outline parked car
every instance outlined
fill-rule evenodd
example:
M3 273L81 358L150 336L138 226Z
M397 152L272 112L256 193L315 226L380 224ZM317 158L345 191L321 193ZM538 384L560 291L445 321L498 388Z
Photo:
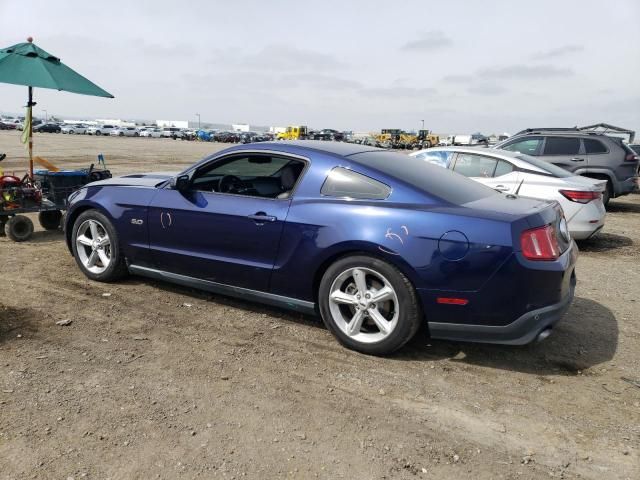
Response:
M46 133L60 133L61 129L60 125L53 123L43 123L34 127L33 128L33 132Z
M344 135L342 132L332 129L324 129L319 131L314 132L310 132L309 137L314 140L335 141L344 141Z
M606 206L610 199L636 191L639 189L638 176L640 157L620 139L601 134L573 129L525 129L492 148L515 151L540 158L576 174L607 181L607 187L603 196L603 201Z
M161 138L163 135L163 130L159 128L146 128L140 131L140 136L142 137L157 138Z
M506 194L512 194L558 202L562 207L572 237L578 241L592 237L604 226L606 212L602 200L602 193L606 187L606 181L588 178L573 174L548 162L516 152L504 151L475 147L438 147L409 154L415 157L447 168Z
M182 131L181 141L182 140L188 141L192 141L196 140L197 136L197 130L195 129L186 129Z
M213 134L214 141L225 143L238 143L240 140L240 134L235 132L224 131L220 131Z
M61 127L61 133L66 134L85 134L87 129L86 125L80 124L76 124L74 125L66 125Z
M17 124L12 122L4 121L0 121L0 130L14 130L17 128Z
M432 337L456 340L522 344L546 337L568 308L574 293L577 252L558 203L505 195L455 173L406 155L343 142L291 141L235 146L207 157L177 175L153 173L127 176L88 184L71 195L65 222L66 242L80 269L91 280L112 281L130 273L311 313L319 312L329 330L346 346L370 354L389 354L410 340L424 321Z
M110 136L129 137L138 137L140 134L138 128L129 126L130 127L121 127L115 128L110 132Z
M111 131L112 131L118 127L113 125L103 124L105 125L100 125L88 127L85 134L98 136L103 135L110 135Z
M172 138L175 140L182 137L183 133L181 128L176 127L167 127L163 128L163 137L168 138Z

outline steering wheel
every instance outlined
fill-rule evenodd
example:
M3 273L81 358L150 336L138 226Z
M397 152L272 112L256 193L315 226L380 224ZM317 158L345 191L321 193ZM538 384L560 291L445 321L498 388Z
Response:
M220 180L218 186L218 191L224 193L228 193L231 189L235 183L241 183L242 181L240 178L234 175L224 175Z

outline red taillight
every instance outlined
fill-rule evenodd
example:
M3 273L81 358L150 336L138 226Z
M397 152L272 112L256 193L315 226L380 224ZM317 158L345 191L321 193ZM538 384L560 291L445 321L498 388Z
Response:
M459 305L463 306L468 304L468 299L459 298L443 297L438 297L436 301L440 304L455 305Z
M566 198L571 201L585 204L593 200L601 198L601 192L595 191L564 190L559 190L560 193Z
M521 235L521 242L522 254L529 260L541 260L548 261L557 259L559 256L559 248L556 235L555 228L549 224L545 226L524 231Z
M638 155L632 154L627 154L625 157L625 161L638 161L640 158Z

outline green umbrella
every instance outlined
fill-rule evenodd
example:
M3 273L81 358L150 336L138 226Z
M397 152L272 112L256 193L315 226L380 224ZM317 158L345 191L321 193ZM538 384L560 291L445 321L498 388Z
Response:
M28 133L30 166L30 176L33 177L32 117L32 108L35 104L33 100L33 87L61 90L80 94L113 98L112 95L65 65L56 57L48 53L32 43L33 39L29 37L27 43L20 43L4 49L0 49L0 82L5 83L28 86L28 92L27 117L25 121L25 133Z

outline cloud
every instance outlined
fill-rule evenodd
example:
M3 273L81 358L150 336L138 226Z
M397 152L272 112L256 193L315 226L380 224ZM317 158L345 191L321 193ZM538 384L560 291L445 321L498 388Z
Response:
M332 55L285 45L276 44L267 47L256 53L247 53L236 51L217 51L214 55L214 63L226 67L232 66L249 70L265 70L283 72L320 71L344 69L349 66Z
M300 74L288 74L281 77L282 81L282 85L293 87L312 87L331 90L350 90L362 88L362 84L359 82L334 76L312 73L304 73Z
M477 72L477 76L484 79L541 79L553 77L567 77L573 75L573 70L566 68L562 68L551 65L512 65L501 67L493 67L482 69Z
M492 84L482 84L470 87L469 87L467 91L472 94L487 96L500 95L505 93L509 90L501 86Z
M532 59L537 60L545 60L549 59L563 56L574 53L578 53L584 51L584 47L580 45L567 45L545 51L537 53L531 56Z
M426 96L431 96L437 93L436 89L429 87L423 87L419 88L411 87L392 86L390 87L375 87L365 88L361 90L362 94L365 95L393 98L403 97L408 98L418 98Z
M445 82L452 83L468 83L472 82L474 77L471 75L467 75L454 74L450 75L446 75L441 79Z
M413 52L430 51L447 48L453 45L453 41L441 31L429 31L422 34L420 38L415 40L410 41L401 46L400 50L408 52Z

